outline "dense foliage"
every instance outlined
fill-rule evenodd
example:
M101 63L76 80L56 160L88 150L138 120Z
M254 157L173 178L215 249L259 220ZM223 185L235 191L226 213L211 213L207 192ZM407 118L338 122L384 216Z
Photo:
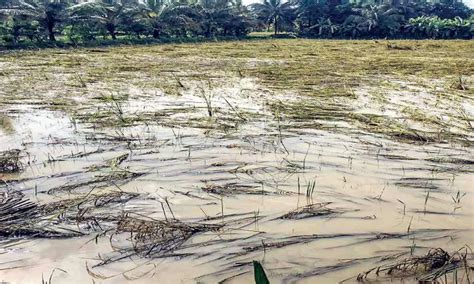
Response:
M253 31L272 31L276 36L281 32L290 32L295 36L323 38L427 38L444 39L453 38L470 39L474 37L474 18L471 10L462 3L455 0L442 0L436 3L404 2L397 0L377 4L364 2L345 2L341 0L268 0L247 6L243 5L241 0L95 0L83 2L79 0L0 0L0 42L15 44L19 42L55 42L57 38L74 44L102 39L133 38L147 37L157 39L190 38L241 37Z
M460 2L443 2L432 4L422 4L414 2L410 2L403 4L398 3L374 5L344 5L332 6L328 4L310 4L311 0L299 0L303 2L298 5L298 23L301 34L310 37L333 38L431 38L435 39L444 38L454 38L469 39L474 37L474 18L470 9Z

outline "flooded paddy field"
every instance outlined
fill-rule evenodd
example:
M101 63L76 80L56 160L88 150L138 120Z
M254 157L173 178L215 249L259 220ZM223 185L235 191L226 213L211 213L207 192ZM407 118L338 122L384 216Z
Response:
M253 283L253 260L261 262L271 283L336 283L377 282L414 283L437 280L441 283L470 283L474 278L473 264L474 226L474 41L354 41L264 40L258 41L63 50L22 51L0 54L0 279L9 283L158 283Z

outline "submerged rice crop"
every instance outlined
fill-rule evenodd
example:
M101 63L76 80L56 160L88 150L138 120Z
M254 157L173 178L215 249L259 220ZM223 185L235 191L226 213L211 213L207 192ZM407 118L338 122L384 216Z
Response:
M0 55L0 224L0 280L16 283L35 283L48 278L48 283L127 282L207 283L226 282L238 283L255 281L317 283L372 281L436 281L444 283L466 283L472 280L472 193L474 125L474 66L472 41L357 41L284 39L270 40L112 47L100 49L45 50L5 52Z

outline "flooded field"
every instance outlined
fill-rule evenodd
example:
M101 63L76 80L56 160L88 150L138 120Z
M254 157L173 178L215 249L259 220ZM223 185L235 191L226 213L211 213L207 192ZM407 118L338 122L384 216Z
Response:
M411 283L436 280L440 283L469 283L474 279L472 247L474 243L474 41L356 41L266 40L259 41L63 50L24 51L0 54L0 280L9 283L190 283L254 283L253 260L261 262L271 283L354 283L360 281Z

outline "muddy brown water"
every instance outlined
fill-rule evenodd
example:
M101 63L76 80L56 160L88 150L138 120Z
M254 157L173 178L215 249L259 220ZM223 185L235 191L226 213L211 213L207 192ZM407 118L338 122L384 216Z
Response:
M257 80L232 78L229 85L203 92L198 88L190 88L179 96L165 94L157 90L130 88L128 98L118 102L121 114L116 109L81 96L76 97L77 106L74 112L54 109L37 103L43 95L2 106L2 113L9 117L15 131L0 130L0 150L21 149L24 168L21 173L2 175L1 192L21 192L26 198L42 204L93 192L106 193L120 191L139 193L139 198L113 205L101 214L131 212L160 220L173 217L181 221L197 222L208 217L216 217L225 226L221 231L196 234L174 252L183 255L162 258L132 257L101 266L95 266L102 258L118 253L110 244L121 241L107 235L96 238L97 232L87 232L84 236L68 238L32 238L26 237L2 239L0 245L0 279L9 283L37 283L52 276L53 283L157 283L217 283L253 283L252 260L258 260L263 264L272 283L337 283L380 264L383 257L410 251L421 254L428 248L439 247L451 252L473 243L474 151L472 147L454 143L409 143L363 130L347 122L308 118L294 121L270 109L271 101L289 103L305 98L283 92L269 99L265 92L240 90L259 90ZM86 184L104 170L94 167L123 154L129 154L126 160L116 167L143 174L130 180L112 180L97 184ZM297 219L282 219L278 217L305 206L330 201L328 207L335 210L334 214ZM116 122L119 115L135 120L127 125L107 125L86 119L101 113ZM247 216L246 222L234 224L231 217L219 218L222 214ZM210 97L213 116L209 116L204 96ZM466 100L463 104L467 113L472 115L472 101ZM64 193L61 186L85 184ZM357 104L368 107L364 96L360 95ZM388 107L381 114L393 115L395 108ZM458 192L464 197L457 203L453 200ZM424 103L411 97L407 104ZM408 95L404 94L395 99L394 105ZM165 199L170 203L170 208L161 206ZM227 189L223 192L207 192L213 189ZM378 111L361 107L359 111ZM306 193L314 182L312 193Z

